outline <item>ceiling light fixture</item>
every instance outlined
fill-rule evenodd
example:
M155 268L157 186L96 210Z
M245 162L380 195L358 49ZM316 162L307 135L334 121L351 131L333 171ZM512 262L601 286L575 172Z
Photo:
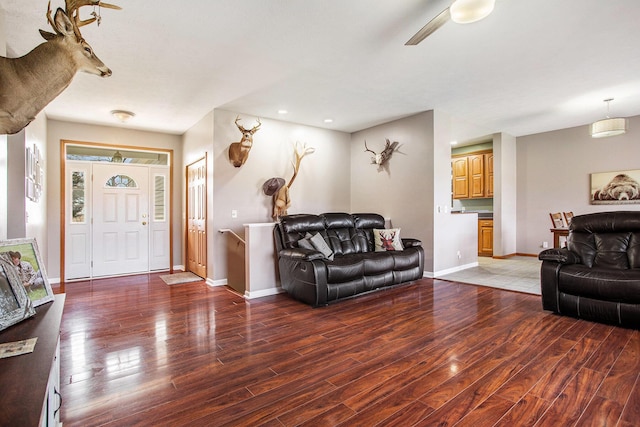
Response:
M463 24L476 22L488 16L493 11L495 4L495 0L455 0L449 9L451 20L456 23Z
M283 109L279 109L281 110L278 110L278 114L284 115L289 113L288 112L288 111Z
M136 115L132 112L124 110L113 110L112 109L111 114L122 123L126 123L128 120L135 116Z
M610 103L614 98L610 98L603 101L607 103L607 114L606 118L595 122L591 124L590 129L591 136L594 138L600 138L618 135L626 133L627 127L627 118L610 118L609 114L610 108Z
M122 154L118 151L116 151L113 155L111 159L111 162L117 163L121 163L123 162L123 158Z
M324 123L330 124L328 123L333 123L333 119L329 118L325 118L327 119L324 119Z

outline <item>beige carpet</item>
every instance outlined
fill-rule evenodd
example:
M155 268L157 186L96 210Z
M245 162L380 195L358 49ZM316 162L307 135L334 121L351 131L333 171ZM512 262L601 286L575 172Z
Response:
M190 272L180 272L182 273L177 273L159 276L167 285L172 285L200 281L204 280L204 279Z
M441 279L504 289L540 295L540 269L541 261L534 257L517 256L504 259L494 259L490 257L478 257L478 267L473 267L457 272L437 277Z

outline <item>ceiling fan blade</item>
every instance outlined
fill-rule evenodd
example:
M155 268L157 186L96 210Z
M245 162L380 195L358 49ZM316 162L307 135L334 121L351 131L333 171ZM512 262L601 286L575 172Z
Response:
M448 7L431 20L410 39L404 45L416 45L419 43L446 23L450 18L450 12L449 8Z

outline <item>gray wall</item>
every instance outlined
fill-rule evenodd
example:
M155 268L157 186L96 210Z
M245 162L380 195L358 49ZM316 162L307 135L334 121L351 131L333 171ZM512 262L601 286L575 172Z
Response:
M629 130L626 134L608 138L594 139L590 137L588 125L521 137L517 137L517 249L519 253L538 254L542 249L542 242L547 241L552 246L551 222L549 216L550 212L572 211L575 215L593 212L619 210L640 210L640 204L614 205L590 205L590 174L596 172L607 172L640 169L640 115L629 119Z
M401 237L412 237L424 241L426 261L431 271L433 264L433 247L427 243L433 241L433 112L430 111L356 132L351 135L351 212L375 212L392 221L392 227L401 228ZM384 148L386 139L399 142L399 147L382 169L371 163L372 153L365 152L364 141L369 148L378 153Z
M450 142L456 125L454 119L442 112L429 111L357 132L352 135L351 211L356 212L377 212L391 220L392 226L401 228L401 236L421 239L425 252L425 271L427 276L469 264L477 261L477 217L473 215L452 215L449 210L451 203L451 149ZM400 142L399 149L388 162L386 167L380 169L370 161L371 153L364 152L364 140L370 149L379 152L387 139Z
M288 182L293 173L293 147L296 142L305 143L316 150L302 160L299 174L292 185L290 195L292 203L289 213L320 213L330 211L350 211L350 135L345 133L268 119L261 119L262 125L253 137L253 145L246 163L240 168L233 167L228 159L228 148L230 143L239 141L241 135L234 122L239 114L244 128L251 127L256 123L256 117L224 110L215 110L185 134L185 159L196 159L202 157L204 150L211 154L211 167L209 172L213 178L208 192L210 211L207 231L210 242L208 246L208 277L215 281L227 279L229 235L217 233L221 229L230 229L244 238L244 224L272 222L272 198L263 194L262 185L268 178L281 177ZM231 210L237 211L237 218L232 218Z
M48 257L45 261L49 278L53 281L60 279L60 239L62 239L60 225L61 171L60 156L61 140L67 140L128 146L173 149L174 165L172 188L174 197L174 204L172 213L173 225L173 263L181 262L182 246L181 224L182 220L182 206L180 202L184 179L184 174L179 170L182 163L182 149L181 136L113 127L74 123L54 120L47 120L47 163L46 184L48 193L47 214Z

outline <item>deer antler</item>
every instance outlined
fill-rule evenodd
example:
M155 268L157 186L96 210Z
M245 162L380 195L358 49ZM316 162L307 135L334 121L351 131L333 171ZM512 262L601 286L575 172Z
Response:
M100 24L101 16L95 12L92 13L93 17L85 20L81 20L79 14L79 9L84 6L95 6L118 10L122 10L120 6L104 3L100 0L65 0L65 12L71 21L74 28L74 32L78 40L82 40L82 36L80 32L79 27L92 23L96 21ZM51 15L51 0L48 1L47 19L50 24L59 35L60 33L57 29L55 24Z
M364 142L365 146L365 152L370 152L374 154L375 155L377 155L377 153L370 149L369 150L366 143L366 139Z
M290 187L297 176L302 158L308 154L311 154L315 152L315 148L306 146L306 143L301 146L297 141L294 149L294 153L296 158L295 163L292 162L294 169L294 173L287 185L287 187Z
M261 125L261 123L260 118L257 118L257 120L258 124L251 129L252 134L253 133L259 129Z
M244 128L242 125L238 124L238 121L241 120L239 115L238 115L235 121L235 123L238 128L241 132L246 132L248 131L252 133L252 134L256 132L259 128L261 125L261 123L260 118L257 118L257 120L258 124L249 130Z

